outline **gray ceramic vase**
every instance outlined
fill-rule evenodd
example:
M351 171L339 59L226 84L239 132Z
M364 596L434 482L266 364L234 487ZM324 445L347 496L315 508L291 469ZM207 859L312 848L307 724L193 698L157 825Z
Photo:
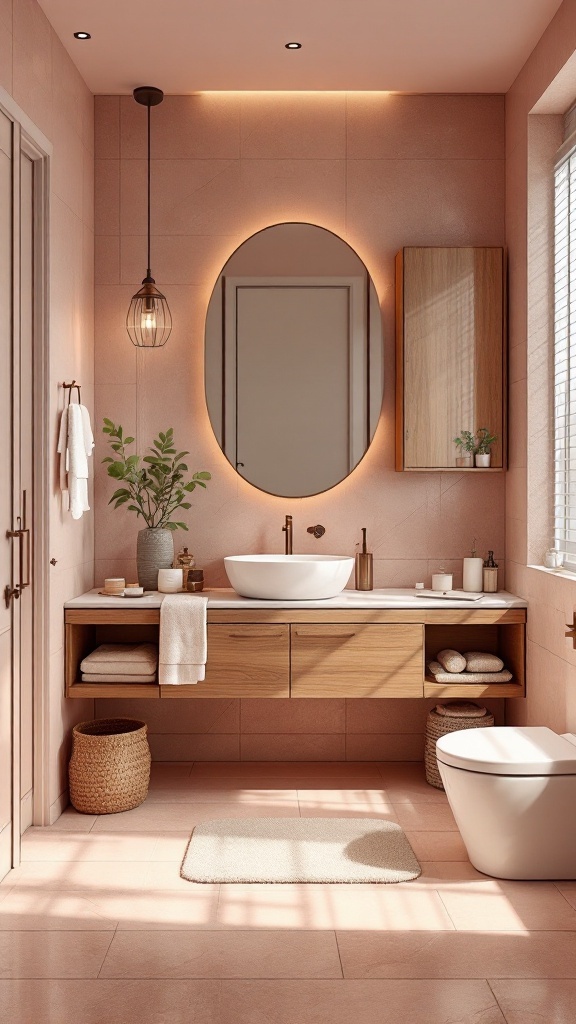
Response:
M171 530L159 528L147 528L139 531L137 539L137 568L139 585L145 589L155 591L158 587L158 569L163 568L168 568L172 566L174 557L173 535Z

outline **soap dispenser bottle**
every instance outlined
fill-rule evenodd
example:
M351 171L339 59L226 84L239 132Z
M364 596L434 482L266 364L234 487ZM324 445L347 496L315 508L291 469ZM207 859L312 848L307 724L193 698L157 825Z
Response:
M362 527L362 550L355 555L355 589L361 591L371 591L373 588L373 555L367 551L366 533L367 529Z
M493 551L489 549L488 557L483 566L483 591L486 593L496 593L498 590L498 565L494 560Z

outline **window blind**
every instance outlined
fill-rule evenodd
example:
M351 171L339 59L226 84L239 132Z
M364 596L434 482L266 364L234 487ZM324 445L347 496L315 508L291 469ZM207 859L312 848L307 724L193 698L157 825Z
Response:
M555 475L554 522L554 546L562 553L564 565L576 571L576 144L566 152L563 146L561 159L555 170L554 305L554 468Z

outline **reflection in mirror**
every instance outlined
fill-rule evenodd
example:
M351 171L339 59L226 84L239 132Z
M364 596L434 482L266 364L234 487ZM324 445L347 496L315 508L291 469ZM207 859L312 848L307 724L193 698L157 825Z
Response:
M266 228L245 241L228 260L214 288L207 313L205 341L206 397L211 423L223 453L245 479L262 490L284 497L301 497L325 491L346 477L363 457L373 437L380 414L383 389L383 363L381 315L376 290L362 261L346 242L326 229L303 223L285 223Z

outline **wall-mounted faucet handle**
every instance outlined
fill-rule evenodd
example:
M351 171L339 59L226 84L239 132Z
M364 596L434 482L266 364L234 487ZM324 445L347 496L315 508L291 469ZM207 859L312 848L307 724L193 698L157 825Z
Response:
M308 527L307 530L308 533L313 534L316 539L320 538L325 534L326 530L324 526L320 524L316 524L318 525Z

